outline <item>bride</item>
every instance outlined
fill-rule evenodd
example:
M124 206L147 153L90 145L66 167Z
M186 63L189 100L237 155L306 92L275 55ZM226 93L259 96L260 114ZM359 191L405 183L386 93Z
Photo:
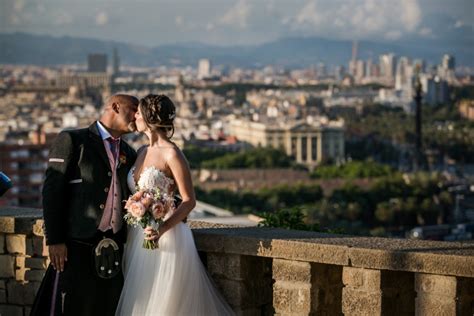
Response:
M145 231L140 227L130 227L124 257L124 270L125 282L115 315L233 315L233 312L215 288L199 258L190 229L183 221L195 206L195 197L189 167L183 154L169 138L174 131L173 122L175 115L175 106L166 95L148 95L140 100L138 111L135 116L137 131L145 133L149 140L149 145L139 149L137 160L128 175L127 183L133 194L137 183L146 181L150 178L168 183L170 194L177 189L182 198L182 202L165 216L165 220L157 232L149 227ZM159 248L154 250L142 248L144 233L159 244Z

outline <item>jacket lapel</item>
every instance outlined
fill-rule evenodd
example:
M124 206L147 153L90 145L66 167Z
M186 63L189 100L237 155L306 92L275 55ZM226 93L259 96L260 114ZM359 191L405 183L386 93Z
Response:
M99 132L97 128L97 123L95 122L89 126L89 136L92 140L91 144L95 149L101 159L105 164L110 171L111 169L110 164L104 145L102 138L100 136Z

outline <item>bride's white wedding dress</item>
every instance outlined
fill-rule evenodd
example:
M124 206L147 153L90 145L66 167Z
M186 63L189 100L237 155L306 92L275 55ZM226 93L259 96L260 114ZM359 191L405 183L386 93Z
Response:
M182 315L233 315L233 312L212 283L199 257L190 228L184 223L180 222L161 236L159 240L159 249L153 250L144 249L142 245L144 236L142 227L128 227L129 231L124 254L124 272L125 282L117 309L116 315L138 316L145 315L167 315L171 316ZM140 176L139 183L173 183L170 179L162 172L153 167L145 169ZM128 174L127 182L131 192L135 193L134 167Z

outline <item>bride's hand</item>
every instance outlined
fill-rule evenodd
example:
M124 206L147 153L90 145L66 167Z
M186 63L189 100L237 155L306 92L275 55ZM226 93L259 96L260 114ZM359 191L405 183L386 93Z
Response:
M160 239L160 234L158 230L153 229L153 228L149 226L144 229L145 238L144 236L145 241L146 240L158 241L159 237Z

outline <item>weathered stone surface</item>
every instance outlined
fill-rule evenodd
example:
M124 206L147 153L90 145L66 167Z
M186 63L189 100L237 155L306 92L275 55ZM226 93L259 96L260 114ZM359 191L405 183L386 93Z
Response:
M0 255L0 277L3 278L10 278L15 276L14 265L15 267L15 259L13 256L7 255Z
M277 229L230 227L201 223L192 223L193 231L198 249L207 252L218 252L270 257L292 260L348 266L350 261L353 267L357 267L386 270L417 272L474 277L474 249L465 243L455 242L424 241L366 237L345 236Z
M456 297L457 289L457 284L456 277L439 275L423 274L419 273L415 275L415 288L418 294L427 294L443 296L448 298L452 298Z
M273 278L278 281L283 281L302 282L311 283L311 267L309 262L303 262L295 261L280 259L273 259Z
M0 316L23 316L23 307L18 306L4 305L0 305Z
M29 305L33 304L36 293L40 286L40 282L35 282L23 283L15 281L10 281L7 283L8 299L8 303L10 304L25 305Z
M6 284L4 280L0 280L0 289L6 289Z
M380 290L381 276L381 270L374 270L357 268L349 267L344 267L342 277L343 282L346 287L350 287L356 289L360 288L371 292Z
M15 267L16 269L21 268L25 268L25 263L26 257L24 256L16 256L15 259Z
M415 286L417 293L416 300L415 298L417 315L470 315L474 314L474 279L460 278L449 276L425 274L415 274Z
M359 290L355 290L351 288L343 288L342 299L342 312L346 315L369 315L373 316L382 315L382 294L373 292L369 293Z
M47 258L43 257L36 257L34 258L26 258L25 265L26 268L32 269L36 269L43 270L47 269L48 265L49 265L49 261Z
M2 233L0 233L0 254L3 254L5 251L5 235Z
M207 268L213 277L221 277L234 280L242 280L241 259L241 255L208 253L207 256Z
M14 233L15 231L15 218L13 217L1 217L0 215L0 233Z
M23 256L20 255L15 258L15 279L18 281L24 281L25 279L25 259L27 259Z
M46 271L44 270L26 270L25 273L25 280L28 281L42 281L43 278Z
M23 268L24 269L16 269L15 272L15 280L18 281L25 281L25 271L27 271Z
M20 234L10 234L6 235L6 247L8 252L12 254L26 254L26 235Z
M44 237L44 220L39 219L41 220L36 220L34 225L33 226L33 234L39 237Z
M342 310L345 315L381 315L382 311L382 292L380 287L381 285L381 271L349 267L344 267L343 269L342 278L344 286L342 293Z
M303 314L307 315L310 313L311 305L311 284L300 282L276 281L273 286L273 305L277 314Z

